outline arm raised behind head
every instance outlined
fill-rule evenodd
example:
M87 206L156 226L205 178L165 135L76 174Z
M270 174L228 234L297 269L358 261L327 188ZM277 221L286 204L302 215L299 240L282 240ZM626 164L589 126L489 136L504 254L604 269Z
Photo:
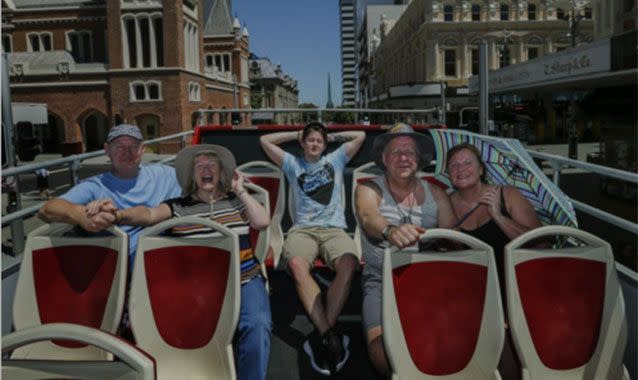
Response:
M300 135L298 131L291 131L287 132L279 132L263 135L260 138L260 143L266 154L276 165L280 166L282 165L285 152L279 145L285 142L291 141L298 140Z

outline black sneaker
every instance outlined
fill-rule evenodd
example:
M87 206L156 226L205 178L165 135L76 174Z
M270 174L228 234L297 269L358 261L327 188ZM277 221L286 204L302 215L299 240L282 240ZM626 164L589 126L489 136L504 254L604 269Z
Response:
M333 330L329 330L324 336L322 340L328 351L330 373L335 374L343 368L349 357L349 337L345 335L336 334Z
M331 370L329 352L326 345L324 343L324 339L320 336L316 330L309 335L307 340L303 343L303 348L310 359L311 365L315 371L325 376L329 376L332 374Z

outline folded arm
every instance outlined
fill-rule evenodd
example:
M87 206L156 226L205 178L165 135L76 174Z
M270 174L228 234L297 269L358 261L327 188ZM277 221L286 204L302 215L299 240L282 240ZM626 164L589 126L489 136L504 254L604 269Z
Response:
M156 224L172 217L172 213L170 207L165 203L163 203L158 206L151 208L144 206L138 206L126 209L116 211L116 224L146 226Z

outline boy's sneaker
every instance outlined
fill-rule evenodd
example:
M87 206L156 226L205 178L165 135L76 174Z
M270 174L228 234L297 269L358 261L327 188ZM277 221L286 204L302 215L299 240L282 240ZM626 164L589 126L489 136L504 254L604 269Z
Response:
M336 334L331 328L324 336L323 341L326 346L329 353L329 357L330 373L335 374L343 368L349 357L349 337L345 335Z
M331 368L330 352L324 342L324 338L322 338L316 330L309 335L307 340L303 343L303 349L309 357L313 369L323 375L328 376L332 375Z

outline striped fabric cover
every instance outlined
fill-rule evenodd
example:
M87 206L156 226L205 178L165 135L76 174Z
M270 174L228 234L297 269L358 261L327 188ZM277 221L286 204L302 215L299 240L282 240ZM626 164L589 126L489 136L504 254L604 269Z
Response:
M445 166L447 151L454 146L463 143L469 143L477 147L481 152L486 167L488 183L515 186L530 202L536 211L540 221L545 225L563 225L577 228L578 224L573 206L568 197L538 168L521 143L515 139L497 138L460 130L444 129L431 129L430 132L434 140L437 158L436 163L435 176L442 181L449 184Z

